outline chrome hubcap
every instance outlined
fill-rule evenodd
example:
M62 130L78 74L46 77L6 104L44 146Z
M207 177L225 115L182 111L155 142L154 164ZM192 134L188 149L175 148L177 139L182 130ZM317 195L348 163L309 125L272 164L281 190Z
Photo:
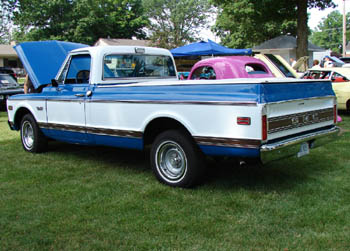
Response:
M158 148L156 157L157 159L157 167L163 177L164 178L169 181L178 181L182 179L187 170L187 159L185 154L182 148L176 143L172 141L163 142Z
M34 142L34 133L32 125L27 121L25 121L22 126L22 140L27 150L28 149L32 149Z

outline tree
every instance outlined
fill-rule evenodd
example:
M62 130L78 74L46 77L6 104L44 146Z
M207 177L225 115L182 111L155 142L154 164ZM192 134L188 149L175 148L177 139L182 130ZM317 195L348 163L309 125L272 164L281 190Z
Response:
M335 4L331 1L333 0L293 0L294 3L297 9L297 48L296 53L297 58L308 55L307 48L308 50L308 36L309 32L307 24L308 17L307 14L307 8L318 8L322 10L328 7L335 7Z
M308 28L307 23L307 8L317 8L322 9L336 6L331 0L291 0L287 1L273 0L258 0L254 1L244 0L238 0L234 1L226 0L212 0L220 9L219 15L216 24L215 29L226 45L230 46L235 45L240 45L240 47L251 47L279 35L289 33L297 36L297 58L307 55Z
M11 14L10 7L8 3L2 0L0 0L1 5L0 6L0 43L2 44L6 44L10 42L11 38L11 24L10 20Z
M147 15L150 20L149 26L147 27L150 34L150 38L155 45L165 48L173 48L181 46L189 42L193 42L197 40L200 29L206 26L207 19L211 10L211 8L207 0L144 0Z
M321 22L317 27L312 33L310 38L311 42L323 48L332 50L333 51L341 53L342 51L342 28L343 18L342 14L338 11L333 11L325 18ZM348 14L346 19L348 24L350 21L350 15ZM346 35L349 37L349 34Z
M226 46L234 48L241 48L252 47L267 40L283 34L289 33L295 36L296 32L296 12L294 8L285 8L285 1L279 1L267 0L263 1L259 0L255 1L245 0L232 1L228 0L213 0L219 9L219 12L214 29L221 40Z
M101 37L128 38L135 36L141 38L145 38L145 33L141 30L149 22L143 13L143 9L141 0L53 0L49 1L43 0L9 0L13 9L13 23L18 26L18 30L14 36L20 41L53 39L92 44Z

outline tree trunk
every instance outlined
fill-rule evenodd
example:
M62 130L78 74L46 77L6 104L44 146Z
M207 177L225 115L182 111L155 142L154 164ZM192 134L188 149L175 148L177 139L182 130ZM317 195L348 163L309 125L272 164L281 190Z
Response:
M307 6L308 0L298 0L297 3L297 43L296 56L298 60L300 57L307 56L308 54L308 36L307 15Z

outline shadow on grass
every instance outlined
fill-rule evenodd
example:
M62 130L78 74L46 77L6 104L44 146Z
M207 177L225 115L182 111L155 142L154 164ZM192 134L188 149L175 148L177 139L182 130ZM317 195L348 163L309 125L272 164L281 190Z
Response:
M293 158L281 160L264 166L259 164L249 164L240 166L238 160L227 160L209 163L207 173L204 184L209 184L223 190L230 190L236 188L242 188L250 190L279 191L290 190L297 186L304 183L311 182L315 179L315 176L324 175L329 171L327 166L332 166L331 160L325 159L319 159L319 162L312 161L315 156L312 158L305 158L299 159Z
M273 191L278 190L289 190L296 186L313 180L315 174L320 175L328 170L323 170L317 162L313 162L312 158L308 159L289 159L280 161L266 166L262 166L257 164L248 164L240 167L238 160L208 161L208 167L202 183L198 188L208 185L217 189L228 189L241 188L255 190L269 190ZM83 160L94 161L101 163L106 164L112 168L117 168L121 166L126 166L136 171L144 170L148 169L150 172L149 159L149 151L144 152L140 151L100 146L90 146L72 145L59 142L50 142L49 147L49 151L64 155L71 155ZM319 160L326 166L328 160Z
M298 159L293 158L283 160L264 166L256 164L248 164L240 167L238 160L208 161L208 166L202 184L196 188L202 187L206 190L206 187L225 190L240 189L267 191L277 191L290 190L299 185L313 180L315 175L324 175L330 170L326 167L334 164L327 156L323 156L322 152L318 152L309 157ZM59 158L66 158L81 162L92 161L101 164L101 168L127 168L136 172L151 171L149 161L149 152L101 146L89 146L69 144L55 141L49 142L48 155L52 154ZM11 140L0 142L8 149L3 152L10 157L18 156L20 159L24 155L31 154L24 151L21 146L19 140ZM22 153L17 152L19 147ZM40 153L36 157L40 159Z
M51 141L49 143L49 147L48 152L52 152L64 156L70 155L83 160L94 161L106 164L112 168L116 168L120 165L126 164L132 168L139 169L144 169L149 168L148 160L148 156L146 156L145 152L136 150L128 149L117 148L104 146L89 146Z

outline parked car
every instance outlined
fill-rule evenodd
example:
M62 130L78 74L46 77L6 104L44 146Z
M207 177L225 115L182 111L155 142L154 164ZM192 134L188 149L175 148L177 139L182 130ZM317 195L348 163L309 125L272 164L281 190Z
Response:
M346 64L350 63L350 57L340 57L340 61L341 60Z
M21 94L23 93L23 89L20 86L13 78L13 77L8 74L6 74L0 73L0 110L6 110L6 101L9 96L17 94Z
M280 55L268 54L255 54L254 57L261 60L267 65L274 75L275 77L282 78L288 77L289 78L299 78L299 76L297 72L290 66L288 62L281 57Z
M245 78L274 78L273 74L266 64L262 61L253 57L247 56L227 56L225 57L217 57L205 59L198 62L193 66L189 74L188 78L189 80L202 79L222 79Z
M338 109L343 110L350 111L350 68L336 67L329 68L313 67L306 72L303 76L304 79L326 79L332 81L332 86L337 98L338 105Z
M0 67L0 73L3 73L11 75L14 79L16 82L17 80L17 76L13 69L12 69L8 67Z

